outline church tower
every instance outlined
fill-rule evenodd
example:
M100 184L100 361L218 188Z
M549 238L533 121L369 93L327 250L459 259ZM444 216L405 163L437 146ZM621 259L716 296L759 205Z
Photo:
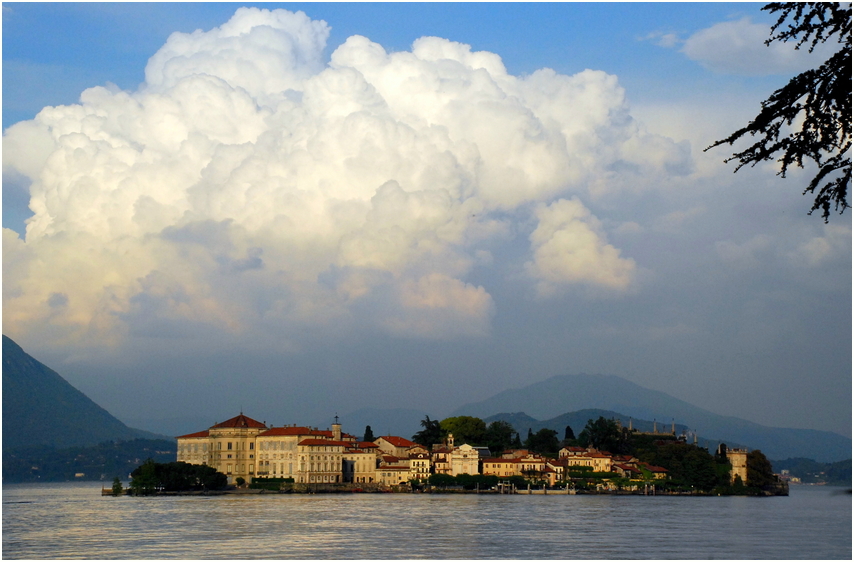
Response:
M332 439L335 441L341 441L342 437L341 425L339 422L339 418L337 414L335 416L335 421L332 425Z

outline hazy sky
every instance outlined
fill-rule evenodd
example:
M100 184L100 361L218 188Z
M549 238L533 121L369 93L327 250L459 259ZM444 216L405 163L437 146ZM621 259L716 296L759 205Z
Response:
M823 429L851 436L851 215L807 216L812 199L800 195L809 175L798 171L781 180L773 163L733 174L726 149L702 149L747 122L770 92L825 57L763 44L773 19L756 4L262 4L3 4L3 332L125 422L183 417L216 422L242 411L272 423L311 423L362 408L416 408L441 418L462 404L559 374L612 373L717 412L771 425Z

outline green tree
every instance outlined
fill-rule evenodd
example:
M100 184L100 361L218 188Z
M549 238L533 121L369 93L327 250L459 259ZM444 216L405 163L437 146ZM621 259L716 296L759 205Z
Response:
M724 144L732 145L744 136L759 137L750 147L727 158L724 162L737 161L736 172L745 166L775 159L780 163L780 176L785 177L791 165L804 168L804 161L813 162L819 169L804 191L816 195L810 213L821 208L823 218L828 221L831 204L841 214L849 205L847 199L851 181L851 23L852 11L850 3L806 3L768 3L762 10L780 15L778 20L772 27L766 46L775 41L795 42L795 50L807 44L811 53L819 43L824 43L835 36L841 48L820 66L797 75L763 102L760 113L746 126L709 146L706 150Z
M236 483L238 487L242 487L245 483L246 482L244 478L239 476L235 479L235 483Z
M772 465L760 450L753 450L748 453L747 458L747 485L751 487L756 487L761 488L769 486L776 482L776 478L773 472Z
M432 486L439 487L443 487L456 485L456 481L454 477L447 474L437 473L435 474L431 474L428 478L428 483Z
M159 480L157 476L157 464L153 460L149 458L139 467L131 473L132 479L130 485L133 495L149 495L154 493L157 489L159 484Z
M444 419L440 422L440 426L444 434L453 434L455 444L460 445L466 443L474 446L483 445L486 437L486 424L482 419L470 416L457 416Z
M112 489L112 495L117 496L122 495L124 491L121 481L117 475L113 480Z
M227 477L223 474L218 472L212 467L204 465L197 465L181 462L157 463L149 459L132 472L131 488L133 495L149 495L161 489L166 491L209 490L223 489L227 484Z
M609 420L601 416L596 421L590 419L579 435L578 440L581 445L587 447L591 447L617 454L623 454L629 451L630 447L630 434L627 428L620 428L614 420Z
M368 442L372 442L376 439L373 433L372 429L370 425L367 425L364 432L363 441Z
M511 447L515 431L512 425L505 421L498 420L490 423L486 430L485 441L486 445L493 454L499 454L503 451Z
M567 425L565 429L565 431L564 440L568 441L576 439L575 435L571 427L572 426Z
M425 419L420 422L423 429L411 437L414 442L426 447L429 448L436 443L441 443L444 436L443 431L438 420L431 420L429 416L425 416Z
M560 446L557 437L557 432L547 428L542 428L536 433L531 435L525 443L525 447L533 452L545 455L556 455Z

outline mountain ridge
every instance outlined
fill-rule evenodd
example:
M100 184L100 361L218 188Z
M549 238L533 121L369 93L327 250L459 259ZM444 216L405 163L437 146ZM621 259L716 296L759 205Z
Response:
M58 448L96 445L105 441L143 439L163 439L168 437L128 427L69 383L57 373L28 354L8 336L2 335L3 370L2 374L3 402L3 450L16 450L46 446Z
M768 427L736 417L717 414L661 392L644 387L615 375L582 375L558 375L521 388L502 391L484 400L463 405L450 415L469 415L484 418L503 412L523 412L537 419L553 418L568 412L587 409L608 410L638 419L652 419L668 425L673 420L695 430L703 440L742 443L753 449L760 449L769 458L805 457L826 463L851 458L851 439L832 432L806 429Z

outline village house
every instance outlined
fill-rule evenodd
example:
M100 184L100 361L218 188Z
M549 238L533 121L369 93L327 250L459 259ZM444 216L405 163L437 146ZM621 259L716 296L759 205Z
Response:
M382 454L394 456L400 458L408 458L408 449L416 445L416 443L402 437L386 435L377 438L374 442L379 448Z
M519 467L519 459L513 458L484 458L482 461L482 474L487 475L493 475L501 478L505 478L513 476L521 475L521 471Z
M595 472L611 472L612 456L608 453L604 453L592 448L566 447L560 450L558 454L560 459L565 459L567 464L568 470L572 470L570 467L578 466L589 467Z
M377 467L376 471L377 477L379 482L387 486L397 486L405 483L409 481L409 466L391 465Z
M431 456L427 449L419 445L409 448L409 460L410 472L409 476L410 480L426 481L429 477L431 472Z
M452 448L445 444L441 445L433 445L431 451L431 464L433 473L438 474L451 474L451 458Z

